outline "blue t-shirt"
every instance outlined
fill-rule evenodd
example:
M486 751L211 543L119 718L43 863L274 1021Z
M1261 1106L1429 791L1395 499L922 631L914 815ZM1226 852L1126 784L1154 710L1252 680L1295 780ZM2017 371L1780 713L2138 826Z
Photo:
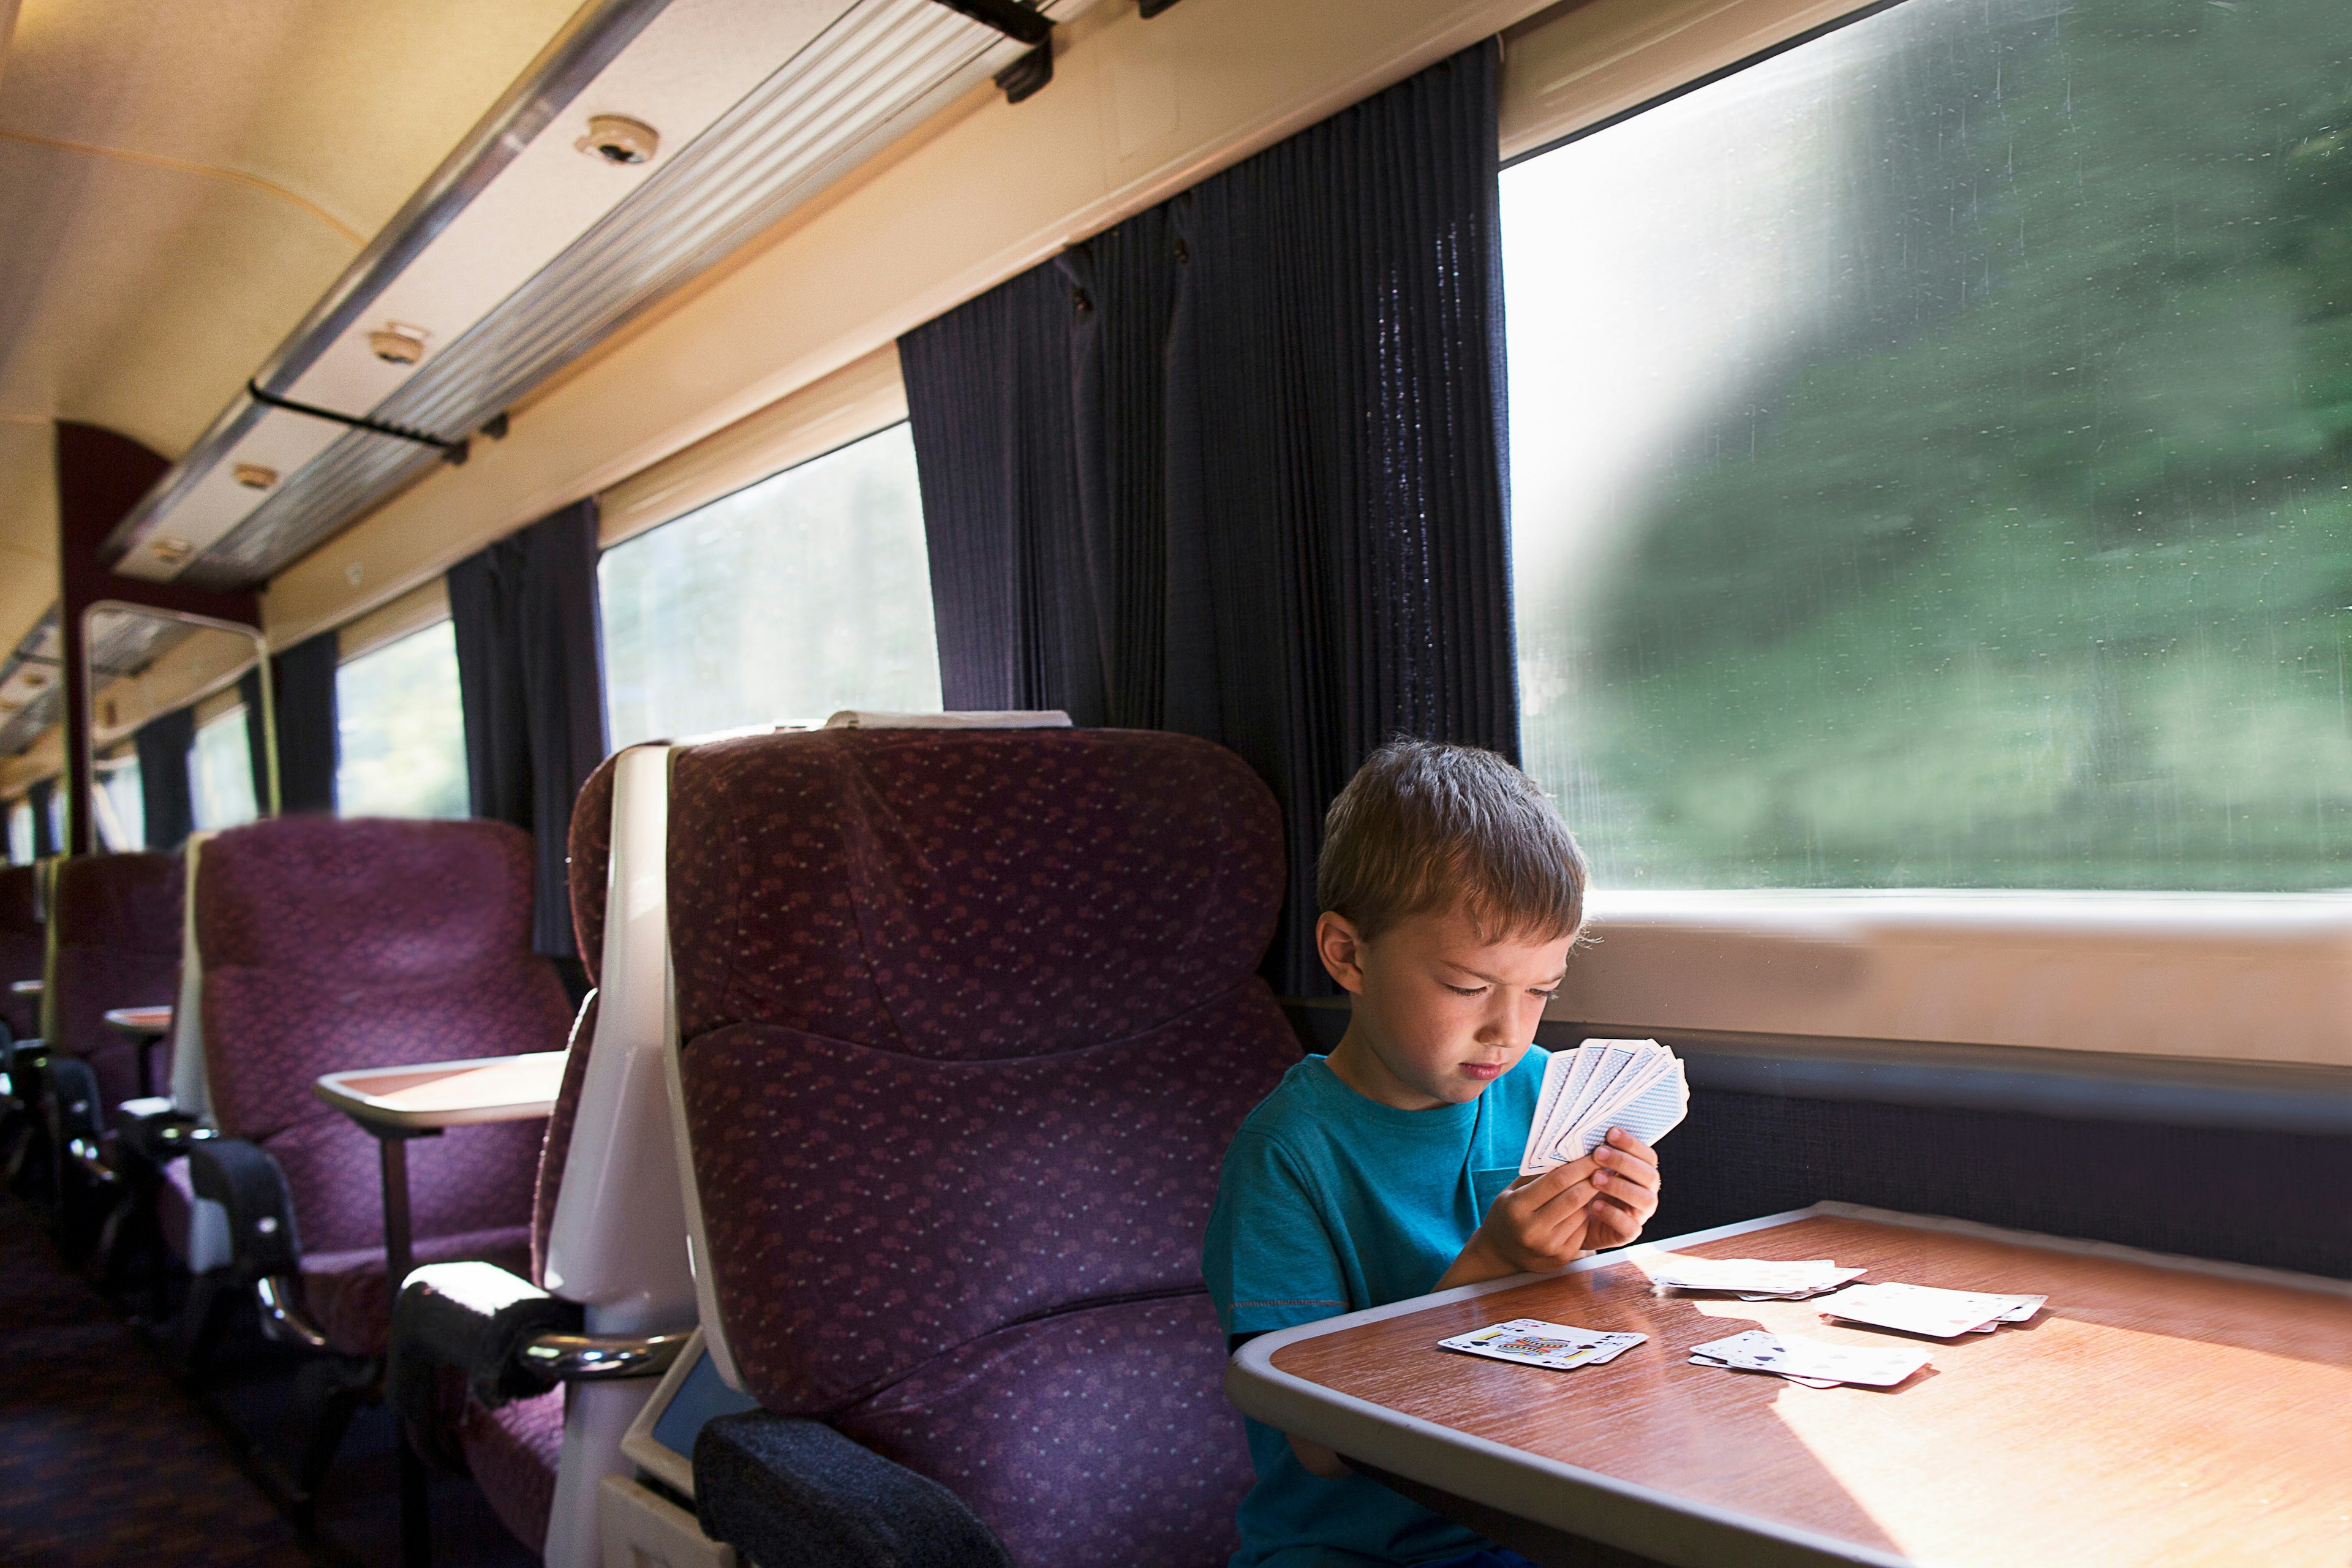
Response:
M1265 1332L1427 1293L1456 1258L1494 1199L1516 1179L1549 1053L1532 1046L1515 1068L1470 1102L1411 1112L1380 1104L1350 1089L1318 1055L1301 1061L1241 1125L1226 1154L1204 1249L1203 1275L1227 1335ZM1367 1564L1431 1564L1485 1546L1477 1535L1362 1476L1324 1480L1299 1466L1283 1433L1252 1420L1245 1423L1257 1480L1239 1510L1242 1543L1232 1568L1361 1568Z

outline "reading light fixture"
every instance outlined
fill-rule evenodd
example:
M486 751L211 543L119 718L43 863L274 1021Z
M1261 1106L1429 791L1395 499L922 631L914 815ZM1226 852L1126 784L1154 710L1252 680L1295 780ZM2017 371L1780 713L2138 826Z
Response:
M617 164L630 165L645 163L656 154L660 142L657 131L636 119L616 115L597 115L591 117L587 134L575 142L576 150Z
M395 321L370 333L368 341L371 351L378 359L389 363L409 365L419 363L425 355L424 330Z
M240 462L234 467L234 477L238 484L251 489L265 490L275 485L279 477L276 468L255 463Z

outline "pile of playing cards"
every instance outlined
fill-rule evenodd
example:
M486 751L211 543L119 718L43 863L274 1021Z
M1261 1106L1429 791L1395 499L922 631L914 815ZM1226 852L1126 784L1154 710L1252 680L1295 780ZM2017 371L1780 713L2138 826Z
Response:
M1759 1329L1694 1346L1690 1364L1773 1373L1807 1386L1825 1388L1846 1383L1885 1388L1903 1382L1928 1363L1928 1352L1906 1347L1854 1347L1776 1335Z
M1654 1289L1735 1295L1744 1300L1800 1300L1829 1292L1866 1272L1863 1268L1842 1268L1830 1259L1791 1261L1744 1258L1713 1259L1663 1253L1646 1264Z
M1531 1319L1517 1319L1438 1342L1441 1347L1484 1357L1561 1371L1607 1363L1648 1337L1640 1333L1596 1331Z
M1951 1339L1969 1332L1990 1333L2005 1322L2025 1322L2042 1308L2048 1299L2045 1295L2008 1295L1961 1291L1890 1282L1847 1288L1826 1300L1822 1310L1823 1317L1931 1337Z
M1643 1142L1654 1144L1685 1119L1689 1094L1682 1063L1663 1044L1645 1040L1591 1040L1571 1050L1554 1053L1547 1064L1532 1128L1520 1167L1521 1175L1533 1174L1593 1152L1612 1128L1622 1128Z

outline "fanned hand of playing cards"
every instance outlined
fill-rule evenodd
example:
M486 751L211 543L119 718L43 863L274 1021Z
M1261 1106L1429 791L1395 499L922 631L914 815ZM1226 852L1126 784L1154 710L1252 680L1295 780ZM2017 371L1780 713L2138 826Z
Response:
M1821 1309L1823 1317L1936 1338L1950 1339L1970 1332L1990 1333L2005 1322L2027 1321L2047 1303L2045 1295L2011 1295L1962 1291L1889 1282L1848 1288L1829 1298Z
M1605 1363L1648 1337L1640 1333L1590 1331L1538 1320L1517 1319L1439 1342L1440 1347L1487 1358L1558 1370Z
M1519 1169L1524 1176L1587 1156L1601 1144L1612 1129L1621 1127L1643 1142L1654 1144L1685 1119L1689 1096L1683 1065L1664 1045L1647 1040L1591 1040L1573 1049L1553 1054L1548 1061L1529 1137Z
M1831 1259L1789 1261L1744 1258L1715 1259L1663 1253L1645 1264L1654 1289L1735 1295L1744 1300L1800 1300L1829 1292L1866 1272L1863 1268L1842 1268Z
M1778 1335L1758 1330L1696 1345L1691 1350L1691 1364L1773 1373L1811 1387L1831 1387L1843 1383L1885 1388L1901 1383L1929 1363L1928 1352L1905 1347L1853 1347Z

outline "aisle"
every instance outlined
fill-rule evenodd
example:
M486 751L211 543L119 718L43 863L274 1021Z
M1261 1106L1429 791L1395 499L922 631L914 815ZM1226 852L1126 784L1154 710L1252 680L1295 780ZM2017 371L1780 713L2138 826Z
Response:
M79 1568L85 1564L206 1564L220 1568L301 1568L311 1561L289 1523L236 1465L229 1443L168 1378L151 1349L96 1291L60 1265L36 1219L16 1200L0 1198L0 1561L14 1568Z
M399 1547L393 1416L380 1405L359 1412L318 1500L319 1537L307 1542L237 1462L238 1447L172 1378L153 1346L105 1298L59 1261L37 1217L15 1198L0 1194L0 1568L62 1568L136 1563L145 1568L398 1568ZM436 1473L428 1484L436 1568L536 1568L538 1558L508 1534L469 1478ZM207 1395L236 1429L271 1452L282 1447L292 1386L291 1358L272 1363L267 1356L233 1366Z

